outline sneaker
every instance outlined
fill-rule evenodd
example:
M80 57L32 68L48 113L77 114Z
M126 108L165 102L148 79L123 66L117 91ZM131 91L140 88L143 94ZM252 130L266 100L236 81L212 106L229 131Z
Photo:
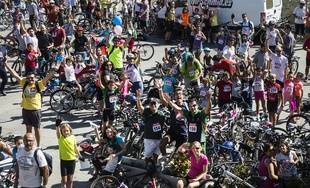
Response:
M0 93L2 96L6 96L7 94L3 91L0 92Z
M307 82L308 81L308 77L305 77L304 80L304 82Z

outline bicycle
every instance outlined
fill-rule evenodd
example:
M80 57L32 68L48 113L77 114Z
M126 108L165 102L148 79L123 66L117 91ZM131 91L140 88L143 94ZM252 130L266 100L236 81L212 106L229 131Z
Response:
M140 43L140 40L138 40L136 45L135 43L135 46L136 50L140 55L141 60L146 61L150 60L154 55L154 46L151 44L146 43L144 44Z

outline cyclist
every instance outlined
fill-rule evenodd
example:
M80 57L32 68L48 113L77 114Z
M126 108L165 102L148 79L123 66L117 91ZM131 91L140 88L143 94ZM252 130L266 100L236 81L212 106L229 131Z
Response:
M144 127L144 151L145 161L147 165L152 164L153 167L157 162L158 157L160 153L160 142L162 138L162 135L165 124L166 119L164 115L161 114L158 110L159 104L156 98L150 98L149 100L148 107L143 107L141 100L141 91L137 90L136 94L137 100L137 107L140 113L143 117Z
M139 58L140 60L139 54L137 58L136 55L132 53L129 53L127 56L127 62L128 64L125 70L125 71L127 75L130 80L130 81L133 85L132 86L131 92L134 93L136 93L137 90L140 90L142 93L143 91L143 83L142 76L140 71L139 64L138 62L140 61Z
M35 72L38 62L37 61L38 56L39 58L39 54L35 49L34 51L34 47L32 43L28 43L27 46L27 48L24 53L25 55L25 63L24 61L25 67L25 73L26 75L31 72Z
M203 74L202 66L201 65L199 61L191 54L189 54L182 65L181 64L181 69L180 71L182 76L183 76L185 84L185 87L198 87L200 83L200 79L199 79Z
M49 4L46 8L47 18L49 23L54 23L59 22L59 17L60 9L58 5L56 5L54 0L50 0Z
M300 0L299 5L299 6L294 9L293 14L295 18L294 22L295 24L295 38L297 38L299 34L303 37L304 36L305 24L305 20L307 11L305 5L306 4L305 0Z
M55 25L56 26L52 28L50 32L51 36L52 36L53 40L54 47L64 47L65 45L66 39L66 35L65 30L59 25L60 24L56 22Z
M226 73L224 73L222 78L221 80L217 82L216 86L218 87L218 101L219 111L222 111L223 106L228 103L230 103L232 90L232 83L229 79L229 75Z
M291 64L291 58L292 58L294 54L294 50L295 44L296 43L295 38L292 32L291 31L292 29L290 25L288 24L286 24L285 27L285 36L283 38L283 51L285 55L288 59L289 64Z
M251 39L254 33L254 26L253 22L249 20L246 13L243 13L242 16L242 21L238 22L234 22L234 20L232 20L232 23L238 25L242 26L241 27L241 33L246 34L244 35L248 36L248 39ZM234 18L233 16L232 18Z
M278 29L275 28L276 24L275 21L271 21L268 23L268 27L266 33L266 37L267 47L273 52L275 52L275 49L278 44L278 43L283 44L283 40L281 35Z
M140 12L141 12L139 16L140 22L140 26L143 31L146 31L147 28L149 23L148 24L149 20L150 8L148 2L149 1L143 0L142 1L140 5Z
M47 31L47 29L45 25L41 25L39 31L36 31L36 35L38 39L38 46L41 53L41 56L44 57L45 60L48 61L50 60L50 53L49 49L53 46L53 41L52 37Z
M192 187L197 187L201 186L204 182L206 180L211 178L211 176L207 174L208 172L208 166L209 162L207 156L202 153L202 148L201 144L197 141L194 141L190 147L187 143L180 146L178 149L179 152L188 155L186 156L190 159L191 163L190 169L187 175L184 180L179 180L177 183L177 188L182 188L186 186L191 188Z

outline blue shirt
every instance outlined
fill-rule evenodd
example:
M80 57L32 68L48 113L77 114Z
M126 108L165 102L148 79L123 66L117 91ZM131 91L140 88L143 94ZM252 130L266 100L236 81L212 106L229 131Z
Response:
M164 93L173 93L174 91L174 86L176 83L176 78L171 75L165 75L163 78L163 88L162 88Z

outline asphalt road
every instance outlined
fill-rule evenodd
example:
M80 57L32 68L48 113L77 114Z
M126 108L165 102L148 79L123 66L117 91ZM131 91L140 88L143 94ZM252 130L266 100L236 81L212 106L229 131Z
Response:
M25 126L21 124L22 122L20 102L21 102L21 88L17 86L13 86L9 84L6 90L8 95L4 97L0 97L0 125L2 128L2 134L5 135L10 134L21 135L25 135ZM60 187L60 181L61 181L59 164L58 147L54 124L56 116L56 113L51 110L48 103L49 98L48 96L44 98L44 106L42 110L42 148L44 149L53 156L54 167L53 174L50 176L48 186L53 188ZM85 122L88 120L99 121L99 118L92 112L85 110L75 110L65 116L65 120L69 122L73 129L74 136L76 134L78 141L83 139L82 135L92 130L90 126ZM164 48L169 46L163 44L162 40L158 38L151 38L149 43L153 43L155 48L155 53L153 58L149 61L141 63L142 69L149 68L155 65L155 61L161 61L164 52ZM74 187L79 188L89 187L88 179L92 176L87 174L87 171L81 171L79 163L77 165L74 177ZM299 71L304 72L305 64L305 52L302 50L297 52L298 56L302 57L300 62ZM305 84L305 98L310 91L309 84ZM282 113L280 118L285 122L286 113ZM251 52L252 55L256 49L253 49Z

